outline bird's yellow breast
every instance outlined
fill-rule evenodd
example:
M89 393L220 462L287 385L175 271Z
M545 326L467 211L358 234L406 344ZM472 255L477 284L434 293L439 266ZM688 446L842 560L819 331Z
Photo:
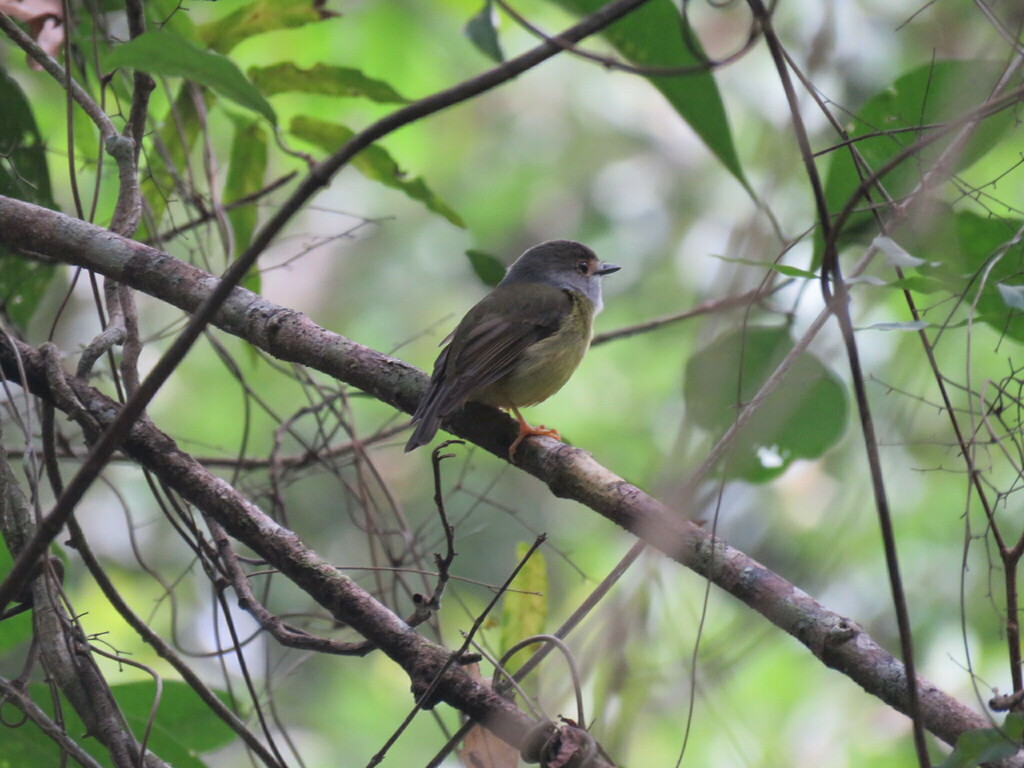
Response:
M511 372L498 381L474 394L471 400L498 407L520 407L533 405L542 402L562 388L578 367L590 345L593 323L593 308L588 299L576 292L571 292L572 308L570 313L554 333L536 342L525 350L520 361Z

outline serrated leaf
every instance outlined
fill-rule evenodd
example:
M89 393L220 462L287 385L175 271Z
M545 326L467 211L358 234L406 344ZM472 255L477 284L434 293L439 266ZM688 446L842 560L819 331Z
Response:
M0 194L53 209L57 207L52 198L45 143L36 123L30 104L18 84L0 68L0 102L4 115L0 122ZM34 314L56 273L56 267L27 259L0 246L0 309L18 326L24 328Z
M506 270L499 259L493 255L476 249L470 249L464 252L469 259L474 271L484 284L491 287L495 286L504 278Z
M699 45L693 32L689 29L675 4L669 0L652 0L608 27L601 34L633 65L671 67L694 66L695 72L671 76L656 76L647 78L664 96L681 117L685 120L729 171L748 189L748 184L743 173L723 104L713 76L707 68L699 69L698 61L687 44ZM553 0L556 4L580 16L590 15L604 5L604 0Z
M838 441L845 429L848 409L845 390L841 381L811 353L804 352L796 360L777 389L765 400L734 442L732 450L719 466L726 476L754 482L766 482L781 474L794 460L817 458ZM733 424L738 409L748 402L794 346L787 328L748 327L724 334L692 357L687 364L684 397L688 415L696 423L717 437Z
M239 43L256 35L274 30L295 28L321 21L336 15L321 9L312 0L256 0L216 21L198 27L198 36L209 48L220 53L227 53Z
M165 30L147 32L114 48L104 59L104 69L109 70L119 67L126 67L157 75L183 78L205 86L244 107L260 114L276 125L276 115L272 107L254 86L245 77L234 62L222 55L199 49L185 39Z
M433 192L420 177L408 179L387 151L382 146L372 145L358 154L352 161L352 165L366 177L401 191L411 198L423 203L428 209L442 216L457 227L466 228L462 218ZM330 153L335 151L354 136L354 132L345 126L304 116L298 116L292 119L289 130L292 134L321 148Z
M497 33L493 3L489 0L485 0L484 4L480 11L468 20L464 28L463 32L478 50L497 63L504 62L504 56Z
M300 68L290 61L263 67L251 67L246 71L253 83L267 96L285 92L299 92L344 97L362 97L378 103L409 103L386 82L367 77L359 70L347 67L319 64L309 68Z

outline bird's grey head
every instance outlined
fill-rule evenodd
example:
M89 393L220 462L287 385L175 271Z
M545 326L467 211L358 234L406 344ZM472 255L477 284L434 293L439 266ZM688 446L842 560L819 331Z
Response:
M600 311L603 305L601 290L601 276L620 270L618 265L601 262L590 248L577 242L566 240L552 240L537 245L527 250L509 267L500 285L528 282L548 284L560 288L581 292L592 302L595 314Z

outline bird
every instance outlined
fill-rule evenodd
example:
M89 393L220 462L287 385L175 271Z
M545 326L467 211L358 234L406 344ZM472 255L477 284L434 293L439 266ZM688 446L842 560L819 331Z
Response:
M570 240L551 240L531 247L512 263L497 286L467 312L452 333L440 343L445 345L436 360L431 378L413 417L414 430L405 447L406 453L431 441L443 420L460 410L469 401L510 410L519 422L519 434L509 449L509 459L514 462L517 447L529 435L542 435L560 439L559 431L526 423L518 408L541 403L562 388L582 361L592 339L594 318L602 309L602 277L622 269L619 265L602 262L588 246Z

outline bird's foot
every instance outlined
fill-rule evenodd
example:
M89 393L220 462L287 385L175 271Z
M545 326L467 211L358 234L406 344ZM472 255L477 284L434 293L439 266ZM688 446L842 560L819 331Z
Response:
M521 442L527 437L536 435L541 436L550 437L556 440L561 441L560 433L555 429L547 428L543 425L533 426L520 419L520 430L519 434L509 449L509 460L514 463L516 451Z

